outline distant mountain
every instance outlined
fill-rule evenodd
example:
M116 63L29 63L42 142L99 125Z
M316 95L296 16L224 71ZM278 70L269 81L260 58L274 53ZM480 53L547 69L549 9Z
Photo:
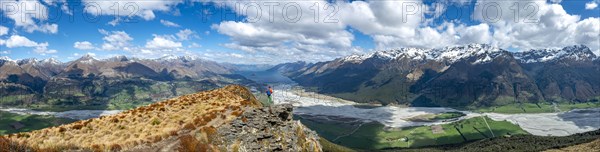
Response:
M273 67L275 65L267 64L236 64L226 63L222 63L222 65L230 67L236 71L264 71L269 69Z
M278 72L283 73L289 73L297 71L302 69L311 65L311 63L307 63L302 61L297 61L299 62L287 63L281 64L274 66L267 70L268 71Z
M0 97L0 105L34 105L45 104L71 106L85 105L106 106L113 101L131 106L130 103L149 102L164 98L210 89L232 83L247 84L252 82L242 77L232 76L233 68L191 56L169 56L157 59L146 59L130 58L123 56L118 56L106 59L96 59L88 54L78 59L65 63L51 58L43 60L32 59L14 60L7 57L0 58Z
M476 106L490 106L524 102L535 103L545 101L576 102L596 100L600 97L600 63L597 56L592 53L586 46L571 46L560 49L533 50L524 52L511 52L484 44L471 44L471 45L433 49L404 48L396 50L379 51L362 55L353 55L326 62L280 71L303 86L318 87L320 92L361 102L377 102L387 104L401 104L413 106L449 106L453 107Z

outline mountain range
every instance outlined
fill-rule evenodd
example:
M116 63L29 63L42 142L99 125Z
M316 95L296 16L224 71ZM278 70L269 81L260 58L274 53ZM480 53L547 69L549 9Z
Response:
M574 102L597 101L600 96L600 60L588 47L581 45L570 46L559 49L550 49L532 50L521 52L513 52L483 44L469 44L471 45L431 49L405 48L394 50L378 51L368 54L347 56L330 61L312 64L294 63L281 64L271 69L281 72L303 86L318 88L319 92L359 102L370 102L388 104L398 104L412 106L447 106L451 107L480 106L493 106L517 103L564 102Z
M0 105L24 105L39 104L62 105L105 105L112 102L126 103L149 102L157 100L214 88L232 83L243 84L251 83L251 81L231 73L236 69L232 66L225 66L218 63L191 56L168 56L156 59L142 59L120 56L104 59L99 59L86 55L76 60L64 63L51 58L43 60L32 59L12 60L6 57L0 58L0 94Z

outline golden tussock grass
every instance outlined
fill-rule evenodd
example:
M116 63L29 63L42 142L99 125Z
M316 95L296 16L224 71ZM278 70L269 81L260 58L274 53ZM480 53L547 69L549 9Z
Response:
M219 125L231 120L242 113L242 107L260 107L261 105L246 88L235 85L219 89L178 97L120 113L115 115L80 121L70 124L25 133L15 134L0 137L0 147L7 147L12 144L12 147L27 147L31 149L43 149L50 151L55 148L60 151L71 148L104 151L111 151L126 150L141 144L146 144L163 140L172 136L181 136L179 139L183 145L196 142L178 131L192 131L200 128L207 138L203 143L210 143L210 136L216 135L216 129L209 125ZM192 149L208 150L215 146L201 144L200 147L184 147Z

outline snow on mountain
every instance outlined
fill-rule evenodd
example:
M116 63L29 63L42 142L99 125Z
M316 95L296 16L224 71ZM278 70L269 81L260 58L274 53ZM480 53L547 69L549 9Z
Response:
M131 60L127 57L123 55L117 55L119 56L115 56L105 59L101 60L103 61L116 62L130 62Z
M27 58L29 59L25 59L19 60L17 61L18 65L30 64L34 64L38 63L37 59L33 58Z
M533 63L542 62L555 61L559 59L572 59L576 61L592 60L598 57L587 47L583 45L576 45L572 46L565 47L561 49L547 49L531 50L523 52L518 52L514 53L514 57L520 61L524 63Z
M63 63L53 58L49 58L47 59L41 60L40 63L45 64L52 64L56 65L61 64Z
M190 61L192 61L200 59L199 57L195 56L181 56L171 55L168 55L164 56L160 58L159 58L155 60L162 61L173 61L180 60L185 62Z
M474 62L477 63L483 63L491 61L494 58L498 56L497 52L501 52L502 50L498 48L483 44L471 44L466 46L450 47L439 49L431 49L409 48L402 48L395 50L378 51L363 55L351 55L341 59L345 62L360 63L367 59L374 58L386 60L391 60L401 58L407 58L415 60L425 60L446 61L452 63L468 57L486 55L481 59Z
M78 62L86 64L92 64L96 61L99 61L92 56L93 55L87 54L83 56L77 60Z
M0 60L5 61L15 61L10 58L11 57L6 56L2 56L1 55Z

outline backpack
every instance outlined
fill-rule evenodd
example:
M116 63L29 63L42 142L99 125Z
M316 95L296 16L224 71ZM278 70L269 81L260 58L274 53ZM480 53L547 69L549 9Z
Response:
M272 90L267 90L266 92L267 96L271 96L272 92Z

